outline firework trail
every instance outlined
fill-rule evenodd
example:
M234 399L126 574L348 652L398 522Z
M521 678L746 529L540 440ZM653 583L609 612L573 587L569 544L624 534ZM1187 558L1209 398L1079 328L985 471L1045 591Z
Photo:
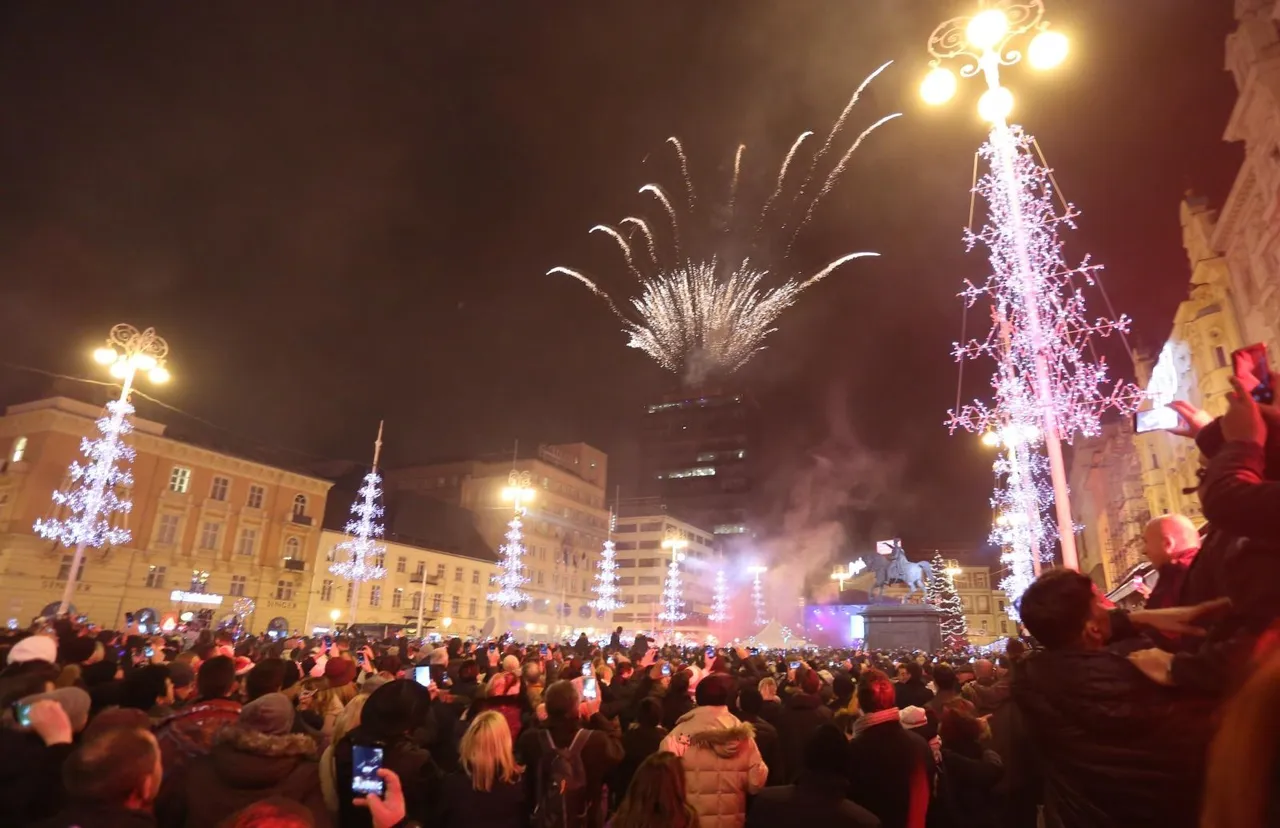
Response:
M781 314L795 303L801 294L841 267L857 259L879 255L873 252L848 253L803 279L795 272L774 273L743 255L720 256L726 246L746 251L766 249L767 235L786 233L791 220L798 217L787 250L845 171L852 156L870 134L902 113L884 116L862 132L827 175L811 201L804 197L817 172L819 160L831 149L864 89L891 64L887 62L862 81L821 145L808 160L808 171L793 197L787 194L789 177L804 143L814 131L801 132L783 159L774 188L765 201L755 227L735 227L734 215L741 190L745 144L737 146L726 201L695 212L694 189L684 148L678 138L671 137L688 197L688 211L677 211L662 186L651 182L638 189L659 201L669 220L671 234L655 233L648 219L629 215L614 226L599 224L590 229L609 235L620 245L627 268L641 283L640 291L621 305L583 272L556 266L547 273L571 276L604 301L623 323L629 346L643 351L665 369L683 375L687 383L699 383L711 372L726 376L743 367L763 346ZM681 251L682 220L699 222L690 238L697 248L690 256ZM766 234L766 218L777 201L789 205L771 233ZM636 261L633 249L634 229L643 233L649 256Z
M653 194L663 205L670 219L674 240L674 245L678 255L680 247L679 234L679 224L677 216L671 203L663 190L659 185L650 183L640 187L639 193L649 192Z
M634 263L630 245L616 229L607 225L600 224L592 227L588 233L603 232L609 235L615 239L619 245L623 253L624 258L629 269L637 279L643 280L643 276Z
M730 215L732 215L736 199L741 169L741 165L743 154L746 148L745 144L740 144L735 155L733 169L733 174L730 187L728 205Z
M766 201L760 215L756 229L758 233L770 207L783 190L787 172L793 159L801 144L806 138L813 135L813 131L804 131L796 140L785 157L778 175L775 188Z
M686 188L690 212L694 209L695 199L693 185L689 172L687 157L681 142L677 136L671 136L666 140L674 145L680 162L682 175Z
M634 217L627 217L621 220L620 224L625 225L630 223L638 227L645 237L649 253L653 264L658 264L658 257L655 239L647 223L642 219Z

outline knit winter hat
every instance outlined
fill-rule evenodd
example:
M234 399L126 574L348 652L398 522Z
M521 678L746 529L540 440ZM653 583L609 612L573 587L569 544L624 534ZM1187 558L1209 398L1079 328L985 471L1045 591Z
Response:
M916 706L908 706L900 710L899 714L901 725L907 729L914 729L922 727L928 723L927 714L924 708Z
M329 682L330 687L339 687L351 683L357 676L357 666L354 661L344 658L329 658L324 667L324 676Z
M91 708L91 698L87 692L77 687L65 687L46 693L29 696L20 700L23 705L45 700L57 702L66 712L71 723L74 733L78 733L83 730L88 721Z
M42 635L32 635L19 641L13 646L8 655L7 662L13 664L39 660L53 663L57 662L57 643L55 639Z
M294 709L287 696L281 693L268 693L245 705L239 714L239 724L245 728L269 735L285 735L292 731L294 720Z

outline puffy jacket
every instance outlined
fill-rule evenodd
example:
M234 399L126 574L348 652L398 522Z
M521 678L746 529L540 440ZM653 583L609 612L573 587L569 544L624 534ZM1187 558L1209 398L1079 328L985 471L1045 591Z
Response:
M223 727L237 722L241 708L240 702L229 699L213 699L199 702L181 710L161 724L155 734L160 747L166 780L184 770L191 760L208 753L212 748L215 734Z
M681 756L685 772L687 800L699 815L699 828L741 828L746 822L746 796L758 793L767 782L768 770L754 739L754 728L733 716L726 707L699 707L682 717L673 731L663 741L659 749Z
M195 760L188 769L186 783L186 828L214 828L224 819L252 803L273 796L287 798L308 807L317 828L327 828L332 821L322 799L315 743L311 737L303 734L270 735L237 726L226 727L215 736L215 743L209 755Z
M1065 828L1119 828L1132 825L1195 826L1198 822L1198 805L1206 749L1211 731L1212 700L1188 696L1188 692L1151 683L1127 658L1107 651L1036 651L1014 665L1013 697L1044 778L1047 823Z

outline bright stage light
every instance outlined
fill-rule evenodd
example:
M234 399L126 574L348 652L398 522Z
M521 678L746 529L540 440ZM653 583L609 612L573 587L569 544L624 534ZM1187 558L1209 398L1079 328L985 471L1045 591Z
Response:
M1034 37L1028 47L1027 56L1029 62L1035 69L1051 69L1059 65L1065 60L1069 49L1068 38L1060 32L1046 30L1041 32Z

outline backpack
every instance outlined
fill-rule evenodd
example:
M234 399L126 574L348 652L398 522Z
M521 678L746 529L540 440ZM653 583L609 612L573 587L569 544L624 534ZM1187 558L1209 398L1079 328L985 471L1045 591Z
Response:
M575 828L585 824L590 804L586 789L586 772L581 753L591 735L589 729L579 729L569 747L562 749L555 746L549 731L539 731L543 752L539 763L537 800L532 819L533 828Z

